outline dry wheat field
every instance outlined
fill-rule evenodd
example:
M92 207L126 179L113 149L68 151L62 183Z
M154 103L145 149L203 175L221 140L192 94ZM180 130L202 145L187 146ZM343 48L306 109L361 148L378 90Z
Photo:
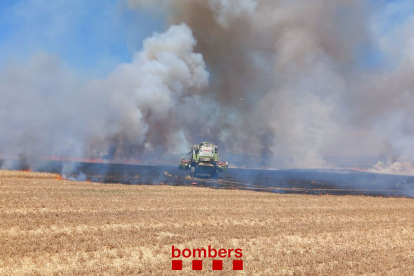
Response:
M232 190L216 190L196 187L146 186L111 185L61 180L58 175L22 172L0 171L0 275L245 275L412 275L414 268L414 203L413 199L345 196L319 196L274 194ZM191 261L183 260L183 271L171 271L171 245L181 248L205 248L209 245L215 248L241 248L243 252L244 271L232 271L231 258L224 258L222 271L212 271L211 259L205 259L203 271L191 271Z

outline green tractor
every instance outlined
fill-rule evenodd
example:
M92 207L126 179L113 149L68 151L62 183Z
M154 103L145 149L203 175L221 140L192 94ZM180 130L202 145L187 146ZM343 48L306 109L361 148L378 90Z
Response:
M218 147L208 142L203 142L199 144L195 144L189 153L182 157L179 166L179 170L190 170L191 177L196 177L197 174L201 175L202 174L206 175L210 178L218 179L218 173L227 171L228 166L228 162L219 162L219 156Z

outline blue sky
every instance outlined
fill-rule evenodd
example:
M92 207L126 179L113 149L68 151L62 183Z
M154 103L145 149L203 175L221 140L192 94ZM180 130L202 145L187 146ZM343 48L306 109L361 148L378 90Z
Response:
M164 27L163 20L152 15L128 10L123 2L116 0L8 0L0 2L0 67L13 60L23 62L38 52L45 52L57 55L69 66L93 77L104 77L120 63L130 61L133 52L140 50L143 39L149 36L155 31L162 31Z
M18 61L23 62L38 52L45 52L57 55L69 66L87 77L96 77L103 78L120 63L130 61L133 53L139 50L143 40L155 31L160 32L164 30L164 21L153 14L127 10L125 0L2 0L0 4L0 68L10 61ZM377 24L378 32L384 34L404 23L406 19L412 15L414 10L414 0L389 0L377 1L371 0L372 6L378 8ZM381 52L373 46L366 45L360 49L364 66L373 67L381 65Z

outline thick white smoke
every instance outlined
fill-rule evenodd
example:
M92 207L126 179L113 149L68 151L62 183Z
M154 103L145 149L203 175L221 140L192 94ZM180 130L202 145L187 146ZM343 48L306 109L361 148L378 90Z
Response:
M82 85L76 79L71 72L62 65L56 57L45 54L38 55L25 65L11 64L4 68L0 76L0 89L1 97L0 106L1 114L0 127L2 131L0 138L1 153L5 156L16 156L22 153L35 157L56 155L83 157L88 155L101 156L108 153L110 158L118 156L136 158L148 151L153 151L160 147L171 150L179 143L186 142L181 137L182 130L179 125L192 122L190 114L196 110L197 103L196 94L208 84L208 76L202 56L192 51L196 43L188 26L182 25L172 26L163 34L156 34L144 41L143 50L135 55L131 63L120 65L106 80L94 80Z
M141 154L158 147L165 152L168 148L173 149L176 144L175 138L182 130L179 126L191 122L191 113L197 106L195 95L208 84L208 76L202 56L192 52L196 42L192 36L191 30L184 24L180 25L172 26L165 34L156 34L145 41L143 51L135 55L132 63L122 65L105 80L92 82L86 88L87 94L94 94L94 98L99 98L103 96L109 100L110 106L103 115L103 119L98 117L94 129L90 131L91 141L98 142L103 145L102 150L107 146L108 139L114 143L116 154L127 156ZM100 136L93 135L101 132ZM100 107L96 104L95 109ZM96 113L92 111L91 116ZM107 130L102 133L102 129Z
M368 171L376 173L393 174L407 174L414 175L414 166L412 163L406 162L402 162L386 163L379 161L378 163L373 166L374 167L368 170Z

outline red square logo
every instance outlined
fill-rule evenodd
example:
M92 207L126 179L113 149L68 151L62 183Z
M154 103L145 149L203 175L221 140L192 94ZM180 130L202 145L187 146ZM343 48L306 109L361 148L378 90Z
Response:
M192 263L192 270L202 270L202 260L193 260Z
M222 270L223 268L223 261L221 260L213 260L212 263L212 269L215 270Z
M233 270L243 270L243 260L233 260Z
M182 260L172 260L172 270L182 270Z

